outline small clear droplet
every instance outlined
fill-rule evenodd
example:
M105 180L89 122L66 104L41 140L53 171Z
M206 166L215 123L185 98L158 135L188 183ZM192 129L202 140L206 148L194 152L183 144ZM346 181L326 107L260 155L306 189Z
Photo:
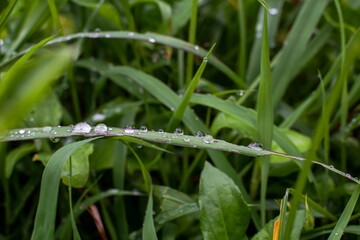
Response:
M100 134L102 134L106 132L108 128L107 127L105 124L101 123L100 123L96 125L94 129L94 132Z
M270 8L269 10L269 14L272 15L277 15L279 12L280 11L276 8Z
M148 38L148 41L151 43L155 43L156 41L156 39L154 38Z
M142 148L142 145L137 145L138 150L139 149Z
M332 165L329 166L330 169L334 169L334 166Z
M45 126L40 130L45 133L50 133L52 129L53 128L49 126Z
M347 173L345 176L348 178L352 178L350 174Z
M203 59L203 62L207 62L208 60L207 56L206 58L205 56Z
M126 133L131 134L135 133L135 129L131 126L127 126L124 131Z
M184 136L183 140L186 142L190 142L190 137L188 136Z
M91 127L88 123L84 122L79 122L81 123L77 123L74 127L72 131L73 134L79 134L90 133L91 129Z
M24 134L25 132L24 128L23 130L22 128L20 131L19 129L19 134Z
M164 131L163 129L159 129L158 131L161 135L162 133L163 135Z
M146 126L141 126L140 128L140 132L147 132L148 130Z
M61 140L60 139L59 137L51 137L49 138L51 142L56 143L57 143Z
M197 131L195 136L199 138L201 138L205 137L205 133L201 131Z
M254 143L251 143L247 146L250 148L256 150L264 150L262 144L257 142L252 142Z
M210 135L207 135L203 137L203 142L207 144L210 144L214 142L214 138Z
M245 92L244 90L239 90L236 92L238 96L244 96Z
M175 134L179 135L183 135L184 133L184 131L180 128L176 128L174 132Z
M194 48L196 51L199 51L200 49L198 45L195 45Z
M57 131L56 130L52 130L49 132L53 135L56 135L57 133Z
M134 32L130 32L129 31L128 36L134 36Z

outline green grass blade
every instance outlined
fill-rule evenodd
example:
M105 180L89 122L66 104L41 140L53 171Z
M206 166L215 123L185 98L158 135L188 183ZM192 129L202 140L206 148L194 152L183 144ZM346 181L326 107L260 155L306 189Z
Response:
M63 33L63 30L60 22L59 13L56 5L55 0L48 0L48 3L52 17L53 23L54 28L62 33Z
M25 54L24 58L19 60L5 75L2 80L2 86L0 90L0 128L6 128L16 125L19 120L27 115L35 105L44 95L51 85L63 72L70 62L71 60L72 53L70 48L64 48L48 53L44 53L35 57L30 61L25 60L31 56ZM47 41L45 40L31 50L31 55Z
M198 0L192 0L192 6L190 22L189 30L188 35L189 33L188 41L189 43L194 44L196 40L196 32L197 20L198 4ZM186 83L188 83L190 84L191 79L193 75L193 54L188 53L187 55L186 72Z
M69 161L69 172L68 181L69 183L68 188L69 200L70 218L72 227L73 235L73 239L78 240L82 239L81 238L76 225L74 216L73 212L72 199L72 185L71 181L72 177L72 159L70 156Z
M240 39L239 40L240 44L239 48L238 65L238 73L240 77L244 82L246 74L247 51L246 47L247 39L246 18L244 1L242 0L237 0L238 11L237 12Z
M0 31L1 31L6 21L10 15L16 4L18 0L11 0L8 4L5 10L2 11L0 17Z
M79 33L56 38L48 43L48 45L63 43L77 39L87 38L92 39L97 39L101 38L110 39L123 39L134 40L149 41L161 44L178 49L184 50L202 58L206 56L207 51L196 45L194 45L180 39L164 35L153 33L139 33L124 31L111 31L105 32L93 32ZM244 82L236 73L214 56L211 56L208 60L209 63L218 69L241 88L247 88L247 86ZM0 64L0 68L6 64L13 59L23 54L29 50L26 50L18 55L16 55L10 59L5 61Z
M271 79L270 62L269 55L269 51L267 23L267 12L264 10L263 34L261 62L261 66L260 73L261 74L257 106L257 126L258 138L265 148L270 150L271 148L273 128L273 114L271 86L272 86ZM261 168L261 183L260 202L262 222L263 226L265 225L266 221L266 198L267 186L269 170L269 160L268 156L263 158L259 159Z
M206 162L200 178L199 202L200 210L200 220L201 228L204 239L209 240L222 239L226 240L231 239L244 239L246 235L246 231L249 223L250 218L249 209L238 188L231 179L222 172L207 162Z
M336 225L328 239L335 240L340 240L347 225L349 221L353 211L357 203L359 195L360 195L360 185L357 185L351 196L351 197L345 208L338 221Z
M183 97L179 105L175 110L174 113L171 118L168 125L168 131L173 131L175 127L179 124L188 105L191 97L196 89L207 64L207 62L215 46L214 44L212 47L204 58L201 65L200 66L195 75L189 84Z
M148 201L146 209L143 227L142 239L145 240L157 240L156 230L155 228L153 216L153 187L151 182L151 178L149 173L136 153L129 145L128 147L131 151L137 160L140 166L144 181L146 189L149 195Z
M89 142L97 139L98 138L93 138L69 144L60 149L56 152L54 154L49 161L44 170L41 185L39 201L35 219L34 223L34 227L32 235L32 239L36 240L39 239L54 239L54 235L55 223L57 200L61 173L64 165L66 161L75 150L79 147Z
M272 90L274 107L278 105L295 73L299 63L307 47L311 36L315 30L318 22L328 2L329 1L306 1L303 2L299 13L289 33L287 40L287 44L283 47L281 56L273 71L272 79L275 79ZM305 22L304 19L308 19Z

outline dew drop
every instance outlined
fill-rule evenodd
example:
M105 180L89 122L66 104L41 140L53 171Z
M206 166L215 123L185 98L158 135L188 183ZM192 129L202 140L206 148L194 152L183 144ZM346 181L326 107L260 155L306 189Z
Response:
M174 132L175 134L179 135L183 135L184 133L184 131L180 128L176 128Z
M74 127L72 131L73 134L79 134L90 133L91 129L91 127L88 123L84 122L79 122L81 123L77 123Z
M156 41L156 39L151 37L147 39L149 40L148 41L151 43L155 43Z
M245 92L244 90L239 90L236 92L238 96L244 96Z
M183 140L186 142L190 142L190 137L188 136L184 136Z
M348 178L352 178L350 174L347 173L345 176Z
M208 58L206 57L204 57L203 60L203 62L208 62Z
M24 128L23 130L22 128L20 131L19 129L19 134L24 134L25 132Z
M126 126L125 130L123 131L126 133L130 134L134 134L135 133L135 129L131 126Z
M59 137L51 137L49 138L51 142L56 143L57 143L61 140L60 139Z
M55 135L57 134L57 131L56 130L52 130L51 129L50 134Z
M332 165L329 166L330 169L334 169L334 166Z
M163 129L159 129L158 132L158 133L163 134L164 132L164 130Z
M210 135L207 135L203 137L203 142L207 144L210 144L214 142L214 138Z
M100 134L102 134L106 132L108 128L107 127L105 124L101 123L100 123L96 125L94 129L94 132Z
M280 11L276 8L270 8L269 10L269 14L272 15L277 15L279 12Z
M199 51L200 49L198 45L195 45L194 48L196 51Z
M140 132L147 132L148 130L146 126L141 126L140 128Z
M137 145L138 150L139 149L142 148L142 145Z
M247 146L250 148L256 150L264 150L262 144L257 142L252 142L254 143L251 143Z
M128 36L134 36L135 33L134 32L130 32L129 31Z
M205 137L205 133L201 131L197 131L195 136L199 138L201 138Z

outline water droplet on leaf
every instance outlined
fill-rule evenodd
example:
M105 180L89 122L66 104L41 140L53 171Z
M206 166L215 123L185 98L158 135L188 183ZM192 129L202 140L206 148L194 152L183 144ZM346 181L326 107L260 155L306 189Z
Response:
M156 41L156 39L154 38L148 38L148 41L151 43L155 43Z
M24 134L25 132L24 128L23 130L22 128L20 131L19 129L19 134Z
M124 131L125 131L125 133L131 134L135 133L135 129L131 126L127 126Z
M251 143L247 146L250 148L256 150L264 150L262 144L257 142L252 142L254 143Z
M140 132L147 132L148 130L146 126L141 126L140 128Z
M180 128L176 128L174 132L175 134L179 135L183 135L184 133L184 131Z
M203 137L203 142L207 144L210 144L214 142L214 138L210 135L207 135Z
M94 129L94 132L100 134L102 134L106 132L108 128L107 127L105 124L101 123L100 123L96 125Z
M190 137L188 136L184 136L183 140L186 142L190 142Z
M90 133L91 129L91 127L88 123L84 122L79 122L81 123L77 123L74 127L72 131L73 134L79 134Z
M52 129L52 127L48 126L44 126L46 127L41 128L41 131L44 133L50 133Z
M60 139L59 137L51 137L49 138L51 142L56 143L57 143L61 140Z
M205 133L201 131L197 131L195 136L199 138L201 138L205 137Z

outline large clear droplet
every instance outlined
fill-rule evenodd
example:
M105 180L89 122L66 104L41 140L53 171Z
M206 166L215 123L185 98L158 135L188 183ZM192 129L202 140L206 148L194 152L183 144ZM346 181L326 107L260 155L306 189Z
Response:
M101 123L100 123L96 125L94 129L94 132L98 134L102 134L106 132L108 128L107 127L105 124Z
M179 135L183 135L184 133L184 131L180 128L176 128L174 132L175 134Z
M25 130L24 129L20 129L19 132L19 134L24 134L25 132Z
M91 129L91 127L88 123L84 122L79 122L81 123L77 123L74 127L72 131L73 134L79 134L90 133Z
M203 137L203 142L207 144L210 144L214 142L214 138L210 135L207 135Z
M256 150L264 150L264 149L261 143L255 142L251 143L247 146L250 148Z
M148 130L146 126L141 126L140 128L140 132L147 132Z
M52 129L52 127L48 126L44 126L46 127L41 128L41 131L44 133L50 133Z
M124 131L126 133L131 134L135 133L135 129L131 126L127 126Z

